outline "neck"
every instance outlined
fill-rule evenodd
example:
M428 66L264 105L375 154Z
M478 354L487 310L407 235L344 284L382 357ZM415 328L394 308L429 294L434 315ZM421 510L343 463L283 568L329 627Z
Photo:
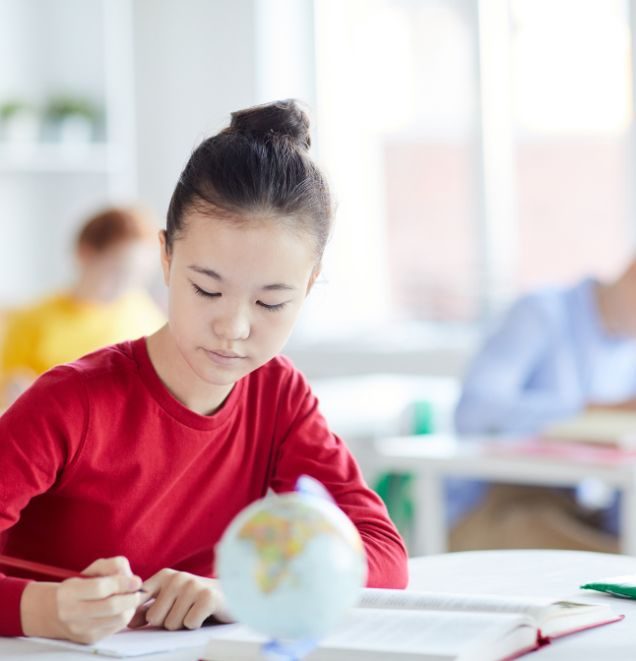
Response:
M615 281L607 283L598 283L596 290L596 297L599 313L604 327L609 334L618 335L627 335L632 336L636 334L636 314L634 313L636 297L636 262L634 262Z
M150 359L153 366L163 384L178 401L192 411L201 415L211 415L220 408L232 389L234 385L222 386L210 385L196 375L183 357L175 343L168 325L167 324L158 331L147 338L147 348Z
M96 303L106 303L111 302L111 298L105 294L100 278L96 277L90 270L85 270L81 273L77 282L71 291L73 297L81 301Z

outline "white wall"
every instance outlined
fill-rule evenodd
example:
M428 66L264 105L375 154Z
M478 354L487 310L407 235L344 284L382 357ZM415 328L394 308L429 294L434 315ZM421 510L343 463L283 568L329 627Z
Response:
M82 217L108 198L108 174L80 170L65 173L62 168L37 165L40 154L34 145L33 160L27 152L22 165L11 159L12 153L0 141L0 307L18 304L64 284L73 272L71 244L76 225ZM61 2L39 2L35 0L0 0L0 102L16 99L25 100L42 110L51 95L69 93L90 98L99 105L104 101L103 77L104 59L102 0L65 0Z
M133 25L137 116L139 195L163 219L178 176L192 150L204 138L228 124L230 111L255 104L257 94L256 73L255 0L190 0L186 5L178 0L137 0L133 3L134 11Z

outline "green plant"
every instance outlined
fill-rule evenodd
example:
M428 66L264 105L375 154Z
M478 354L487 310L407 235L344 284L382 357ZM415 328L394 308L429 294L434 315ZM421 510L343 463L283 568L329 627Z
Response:
M29 103L21 99L9 99L0 104L0 119L7 120L14 116L24 113L31 112L34 110L33 106Z
M59 95L51 98L46 107L46 115L50 120L59 121L70 116L81 116L93 122L98 118L98 110L94 103L85 98L77 97L69 95Z

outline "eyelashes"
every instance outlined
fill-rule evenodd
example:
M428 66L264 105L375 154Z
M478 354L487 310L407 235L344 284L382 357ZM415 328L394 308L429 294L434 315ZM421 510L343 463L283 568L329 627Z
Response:
M282 310L287 304L287 302L284 302L276 304L267 304L261 301L256 301L256 304L268 311L274 312ZM195 284L191 283L193 287L195 294L207 298L217 298L221 296L221 294L217 292L209 292L201 288Z
M270 305L266 304L261 301L257 301L257 305L258 305L270 311L278 311L284 308L286 304L287 303L282 303Z
M215 293L206 291L197 286L196 284L192 283L194 290L197 295L205 297L212 298L220 297L221 293Z

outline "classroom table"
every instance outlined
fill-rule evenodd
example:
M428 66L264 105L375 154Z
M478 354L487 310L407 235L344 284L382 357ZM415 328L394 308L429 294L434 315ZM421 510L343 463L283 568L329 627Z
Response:
M534 550L526 551L506 550L502 551L476 551L415 558L410 560L410 580L408 589L524 596L551 596L555 598L585 599L594 602L609 602L616 611L626 616L623 621L577 633L558 640L526 657L538 661L598 661L605 658L614 661L633 661L636 657L636 601L613 598L601 593L578 590L581 583L611 575L636 573L636 557L572 551ZM0 658L4 661L79 661L98 658L91 654L71 652L18 639L0 639ZM160 654L135 658L151 661L194 661L201 649L193 648L176 653Z
M447 537L444 490L444 479L451 477L515 484L574 487L584 480L591 478L597 479L621 493L620 532L620 548L623 553L636 556L636 454L622 454L612 449L574 446L554 446L548 455L533 450L533 438L458 438L449 434L442 435L391 437L374 441L368 451L365 465L369 481L376 474L383 471L410 473L414 475L414 529L411 556L444 553L447 549ZM533 451L513 452L515 444Z

